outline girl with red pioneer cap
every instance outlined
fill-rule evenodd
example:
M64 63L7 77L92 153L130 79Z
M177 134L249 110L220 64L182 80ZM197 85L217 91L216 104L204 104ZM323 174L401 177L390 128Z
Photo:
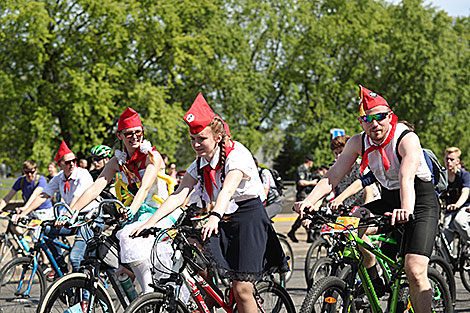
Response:
M129 264L141 286L144 293L152 292L154 290L149 286L152 282L150 259L150 254L156 238L130 238L129 235L132 230L142 225L156 211L160 204L157 200L158 196L167 193L167 190L159 190L159 185L157 177L159 170L164 166L163 161L159 153L144 137L144 129L140 118L136 111L128 107L119 118L117 136L121 145L121 149L116 149L115 154L105 166L103 170L92 186L88 188L72 208L72 211L80 210L93 199L99 196L102 191L113 179L119 173L118 177L122 180L115 185L123 186L126 194L132 196L124 203L128 205L123 213L128 222L116 235L120 242L120 258L122 263ZM177 220L171 216L160 224L171 225L170 220ZM121 189L116 196L121 200Z
M189 167L177 191L171 195L145 224L135 231L137 235L142 229L152 227L161 219L184 203L185 199L194 189L203 207L207 208L210 216L202 231L202 238L205 242L205 252L219 268L224 269L233 282L234 295L240 312L258 312L253 293L253 282L261 278L268 268L285 266L285 259L282 249L262 203L266 196L254 161L250 151L238 142L231 140L228 125L212 111L200 93L183 119L189 126L192 146L198 157ZM211 237L212 234L219 234L219 237Z

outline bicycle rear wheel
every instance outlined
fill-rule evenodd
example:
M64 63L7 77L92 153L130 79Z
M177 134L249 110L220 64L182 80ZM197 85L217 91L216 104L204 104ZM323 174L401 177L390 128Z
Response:
M60 278L51 285L40 304L37 313L62 313L71 308L79 308L83 301L88 301L90 298L91 287L86 275L82 273L72 273ZM97 288L93 305L93 313L115 313L114 308L112 305L112 300L104 287L99 283Z
M453 305L454 306L455 306L456 300L456 284L454 274L450 265L441 257L436 255L432 255L429 262L429 266L435 268L440 274L441 272L443 277L444 277L450 292Z
M295 307L293 302L291 298L287 292L283 287L276 283L272 282L260 282L255 285L254 295L258 306L258 312L269 313L295 313Z
M33 275L34 263L31 257L23 257L21 258L14 259L4 265L4 266L0 272L0 301L3 312L14 313L19 312L30 313L35 312L42 296L44 295L46 288L46 281L39 267L37 267Z
M278 234L278 238L285 254L288 259L288 263L289 271L285 273L282 274L284 279L283 285L288 282L292 275L294 268L294 255L293 250L287 239ZM273 275L272 273L273 279L276 283L281 284L281 274L277 273L274 273Z
M2 266L11 260L16 258L17 256L17 251L13 244L13 243L10 239L9 240L5 234L0 234L0 265Z
M124 313L157 313L169 312L173 313L175 311L170 311L165 300L165 295L159 292L153 292L141 296L135 299L126 309ZM180 301L176 301L176 313L189 313L189 311L184 304Z

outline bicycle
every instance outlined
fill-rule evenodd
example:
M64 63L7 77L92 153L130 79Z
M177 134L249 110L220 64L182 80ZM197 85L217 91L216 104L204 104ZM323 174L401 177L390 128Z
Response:
M459 272L462 283L467 290L470 291L470 247L461 240L457 232L455 232L457 236L458 240L457 246L453 249L452 245L447 239L443 231L443 225L441 222L438 229L437 240L435 241L434 248L435 253L440 256L450 264L452 269L453 273ZM455 255L453 251L456 251Z
M351 218L347 219L341 216L338 220L335 216L327 215L322 216L315 212L309 212L306 218L321 219L324 223L329 223L341 233L346 243L343 253L345 259L350 261L349 267L346 269L349 273L344 274L345 280L332 276L321 279L309 290L302 304L300 313L325 312L355 312L361 310L365 312L383 312L381 305L387 305L387 312L401 312L412 309L408 294L408 285L404 271L404 258L400 255L396 261L383 254L379 249L364 242L355 231L359 227L389 225L390 217L376 216L352 222ZM390 296L386 304L381 303L373 286L367 271L362 263L359 246L373 253L384 266L383 273ZM432 312L452 312L453 308L449 290L443 277L433 268L429 268L428 275L432 288ZM359 276L360 283L356 280Z
M119 244L114 236L115 228L112 235L106 235L101 227L92 224L91 228L94 232L94 236L88 241L84 259L80 265L84 272L76 273L72 273L58 279L49 287L38 307L37 313L64 312L74 312L74 310L78 310L82 312L81 305L84 300L88 302L87 311L82 313L94 312L112 313L116 312L114 297L109 293L113 291L120 306L125 309L131 303L131 299L126 293L119 281L115 271L120 266L119 255ZM102 216L104 226L109 226L120 225L123 221L115 217L101 214L104 205L109 204L114 204L121 208L125 208L124 204L118 200L114 199L101 200L97 210L90 212L84 223L94 223L94 219L99 216ZM108 287L111 286L112 290Z
M28 229L34 231L33 240L34 247L29 250L29 254L23 257L13 259L6 263L0 271L0 302L5 303L2 309L5 311L14 312L20 310L23 312L35 312L40 300L46 291L46 278L40 266L40 255L43 251L48 259L50 265L60 277L65 274L57 263L48 246L46 241L66 250L70 251L71 247L63 243L56 239L53 240L44 235L44 229L48 226L53 226L53 222L43 222L39 220L27 219L22 219L20 226Z
M23 256L28 254L30 249L30 245L24 235L21 235L13 231L14 223L12 222L11 213L13 212L5 211L0 214L0 218L8 221L6 228L6 231L0 234L0 263L2 266L12 259L16 258L18 255Z
M172 246L174 250L174 264L172 269L168 269L170 274L169 278L154 282L153 287L155 292L136 298L126 310L125 313L151 312L162 311L183 313L189 311L184 303L179 299L183 284L188 288L192 299L200 312L211 313L203 297L202 292L227 313L231 313L237 310L232 288L227 288L224 293L216 286L212 286L199 274L211 265L199 248L188 241L188 237L200 237L200 233L195 232L194 228L183 223L185 215L179 220L171 229L165 230L172 239ZM260 282L254 285L254 296L260 312L278 312L295 313L295 308L293 302L286 290L278 284L270 280ZM159 233L163 230L153 227L140 232L139 236L154 235Z

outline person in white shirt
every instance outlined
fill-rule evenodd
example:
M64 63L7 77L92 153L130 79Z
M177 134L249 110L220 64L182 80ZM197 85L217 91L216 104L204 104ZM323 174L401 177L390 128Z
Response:
M61 145L54 159L62 171L51 179L49 183L43 191L30 205L27 210L23 211L22 215L26 215L30 212L34 210L59 191L62 201L70 205L74 204L87 188L93 184L93 179L87 170L77 166L77 158L64 141L62 141ZM73 272L78 272L80 268L80 263L83 259L86 247L86 240L90 238L94 235L87 225L75 229L67 229L65 228L59 229L47 227L45 233L51 240L59 236L75 235L74 244L70 253L69 258ZM66 271L67 267L60 248L58 248L54 245L49 245L51 251L62 271ZM90 210L98 205L97 201L93 201L87 206L86 211Z
M253 294L253 282L261 278L264 271L271 267L282 267L286 265L282 249L262 203L265 198L264 190L251 153L241 143L231 140L227 124L211 110L201 93L183 118L189 126L192 146L198 157L189 167L177 191L170 196L147 222L133 233L138 234L143 229L151 227L162 218L180 206L195 188L210 215L206 224L202 229L202 239L205 243L205 250L216 266L225 270L232 281L235 299L240 312L256 312L257 307ZM215 232L219 237L211 237ZM242 243L243 249L238 248Z

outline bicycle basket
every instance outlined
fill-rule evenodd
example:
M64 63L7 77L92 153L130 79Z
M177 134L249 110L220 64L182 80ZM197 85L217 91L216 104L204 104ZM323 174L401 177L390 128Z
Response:
M105 241L100 244L97 250L97 254L99 259L110 268L118 269L119 265L119 253L120 249L118 241L110 236L107 236Z

